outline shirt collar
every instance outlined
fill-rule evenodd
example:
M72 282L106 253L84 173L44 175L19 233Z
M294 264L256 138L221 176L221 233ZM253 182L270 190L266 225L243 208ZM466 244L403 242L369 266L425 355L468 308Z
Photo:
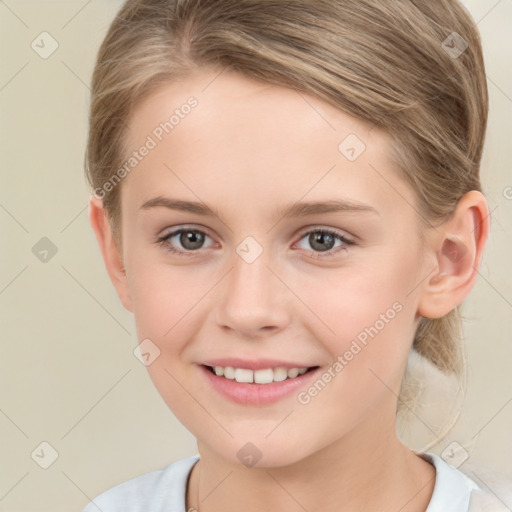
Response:
M465 512L469 510L472 491L480 488L477 484L461 471L451 466L438 456L432 453L419 453L418 455L435 467L436 471L436 479L432 496L426 512Z

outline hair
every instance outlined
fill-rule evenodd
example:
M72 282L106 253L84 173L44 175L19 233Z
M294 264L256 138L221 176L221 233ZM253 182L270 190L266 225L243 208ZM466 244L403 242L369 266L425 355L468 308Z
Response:
M488 116L488 94L480 36L474 20L458 0L396 0L385 2L370 0L127 0L113 21L99 50L92 78L89 134L85 157L86 176L93 189L101 188L127 158L125 140L128 118L139 102L157 88L201 68L232 69L250 78L308 93L355 117L381 128L391 136L390 154L397 169L415 191L420 219L431 227L448 219L462 196L470 190L481 190L479 172ZM458 306L442 318L421 318L412 347L443 373L456 376L462 390L465 384L466 364L462 335L460 310ZM111 223L115 238L119 239L121 183L103 196L103 205ZM418 395L408 378L404 378L396 412L413 407ZM459 53L449 52L455 40Z

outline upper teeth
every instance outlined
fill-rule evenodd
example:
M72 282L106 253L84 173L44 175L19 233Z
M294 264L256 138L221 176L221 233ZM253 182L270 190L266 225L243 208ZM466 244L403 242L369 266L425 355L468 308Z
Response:
M216 375L235 380L241 383L253 383L263 384L282 381L288 378L294 378L305 373L309 368L288 368L280 367L256 370L228 367L215 366L214 369Z

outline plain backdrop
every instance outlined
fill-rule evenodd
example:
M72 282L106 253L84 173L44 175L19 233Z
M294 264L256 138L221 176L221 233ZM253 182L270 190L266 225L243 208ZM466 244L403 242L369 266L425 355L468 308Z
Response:
M121 4L119 0L42 1L0 0L0 225L1 229L0 276L1 337L0 372L0 511L62 512L82 509L90 499L117 483L197 453L195 440L166 407L150 380L145 367L132 354L137 342L133 319L121 305L108 278L87 215L89 192L83 174L91 73L97 51L109 25ZM512 0L468 0L464 1L477 22L483 38L491 105L482 177L492 216L492 231L476 286L465 306L465 334L470 367L468 391L463 416L449 436L430 451L441 455L453 442L468 449L469 457L460 467L476 462L501 472L512 472L512 286L511 265L512 243L512 154L511 131L512 105ZM428 436L428 417L413 424L408 435L412 448L419 448ZM41 55L55 44L59 47L45 59Z

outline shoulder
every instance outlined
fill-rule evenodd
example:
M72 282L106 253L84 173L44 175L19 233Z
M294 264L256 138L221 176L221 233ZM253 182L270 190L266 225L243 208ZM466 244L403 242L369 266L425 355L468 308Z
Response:
M512 481L495 473L486 472L487 478L495 484L493 488L481 479L475 468L466 472L451 466L440 457L431 453L418 454L433 464L436 470L436 480L432 497L426 512L475 512L485 510L496 512L509 511L512 504Z
M185 509L185 499L187 480L193 466L199 459L199 454L194 456L171 463L165 468L147 473L122 483L104 492L94 499L84 508L83 512L135 512L160 511L177 512Z

